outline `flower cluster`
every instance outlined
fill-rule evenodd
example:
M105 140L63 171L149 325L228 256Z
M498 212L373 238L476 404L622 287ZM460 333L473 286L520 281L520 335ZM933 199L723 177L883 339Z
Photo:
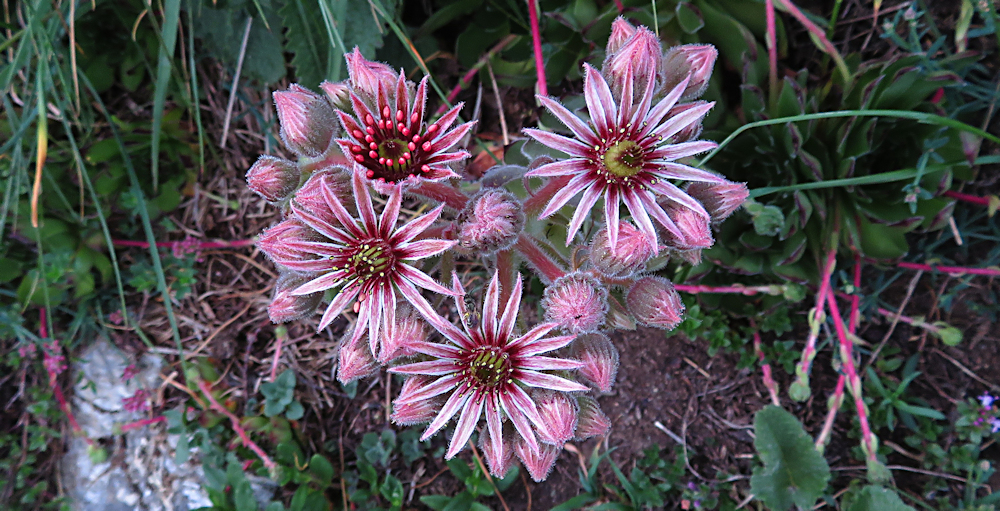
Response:
M618 18L614 24L602 70L585 66L586 118L580 118L552 97L537 98L573 135L526 129L529 138L565 153L565 158L540 157L526 168L500 164L477 182L464 174L465 145L474 123L460 123L461 104L435 119L427 114L427 77L415 84L384 64L366 60L357 49L347 55L348 81L321 84L322 94L297 85L273 94L283 141L295 160L263 155L246 174L250 189L282 210L282 220L261 233L256 245L280 270L268 312L274 322L294 321L322 310L317 328L344 329L335 366L343 383L374 374L383 366L406 379L393 405L392 419L399 424L427 424L423 440L456 423L445 457L455 457L475 436L493 475L502 477L518 459L536 481L545 479L568 440L607 435L612 425L595 398L613 390L620 354L607 332L639 324L672 330L682 319L684 308L672 282L649 271L650 261L676 255L683 261L700 261L700 251L713 243L712 226L734 212L747 196L746 187L694 166L688 158L716 147L697 138L712 103L694 101L706 88L716 55L712 46L681 46L664 52L654 33ZM518 273L523 261L547 286L537 301L542 322L531 327L519 315L527 287ZM450 287L432 277L437 270ZM579 233L593 232L588 243Z

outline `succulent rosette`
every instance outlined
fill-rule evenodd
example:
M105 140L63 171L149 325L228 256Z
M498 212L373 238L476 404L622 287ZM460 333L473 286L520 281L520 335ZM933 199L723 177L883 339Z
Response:
M435 378L421 389L398 397L393 405L398 412L417 403L449 395L420 439L427 439L439 431L457 414L459 419L445 458L452 458L465 446L481 418L485 415L492 453L510 451L504 445L503 423L509 420L524 448L533 453L543 453L539 440L563 439L562 427L546 422L529 390L547 390L562 394L588 391L586 386L550 372L575 370L583 366L579 361L546 355L566 346L575 339L575 335L545 337L559 325L552 323L539 324L521 335L515 334L515 324L522 294L522 282L517 280L504 307L500 309L500 287L496 272L486 289L481 322L474 326L469 323L470 316L462 299L456 301L463 328L459 328L441 317L428 318L428 322L446 338L446 343L414 343L410 348L430 359L392 367L389 372L423 378ZM453 285L459 293L465 293L456 275Z
M353 173L352 184L358 219L350 214L329 184L329 180L315 180L318 193L324 200L310 200L311 210L293 200L289 218L264 232L258 242L258 247L280 265L295 271L312 273L315 277L289 292L294 296L302 296L332 289L338 290L322 316L318 329L326 328L352 302L359 321L349 344L354 344L367 332L372 355L377 355L382 332L388 332L396 320L397 292L423 315L436 315L428 302L420 294L419 288L450 295L452 291L436 282L410 263L436 255L452 247L457 242L438 239L415 240L441 215L441 206L398 227L402 192L397 186L393 189L380 216L376 217L368 187L359 173ZM306 196L317 197L310 189Z

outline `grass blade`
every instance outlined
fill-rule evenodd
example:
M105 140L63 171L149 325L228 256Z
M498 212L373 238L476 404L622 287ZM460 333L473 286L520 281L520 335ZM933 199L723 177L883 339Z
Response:
M164 21L162 27L162 38L163 44L160 48L154 92L153 117L151 140L151 168L153 188L154 193L158 190L159 158L159 153L163 113L168 88L172 71L172 62L179 24L180 0L164 0Z

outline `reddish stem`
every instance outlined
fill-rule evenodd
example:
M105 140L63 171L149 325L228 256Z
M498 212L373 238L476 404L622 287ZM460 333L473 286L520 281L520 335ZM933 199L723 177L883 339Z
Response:
M538 14L538 4L537 0L527 0L529 13L529 19L531 28L538 86L538 93L543 96L548 95L542 50Z
M795 385L808 387L810 370L817 353L816 346L820 328L820 317L823 312L826 298L830 285L830 280L836 264L836 233L832 238L833 247L828 251L820 280L820 286L817 294L815 307L810 312L810 331L796 371L797 376Z
M822 453L826 443L830 436L836 415L843 402L846 379L844 375L840 373L836 385L835 390L828 403L829 407L827 415L825 419L823 427L815 443L816 448Z
M285 341L287 341L287 329L283 326L279 326L275 328L276 346L270 374L270 381L274 382L277 377L278 362L282 351L282 347Z
M560 176L548 180L540 189L535 192L528 191L530 195L524 202L524 212L531 218L537 218L545 205L558 191L564 188L569 182L571 178L566 176Z
M171 248L190 245L200 250L208 249L227 248L239 248L253 245L257 239L244 239L246 240L226 241L202 242L192 243L184 241L160 242L155 243L158 248ZM149 248L149 243L144 241L120 240L112 240L113 244L120 247L130 247Z
M736 284L729 286L715 286L674 284L674 288L678 291L694 294L704 293L721 294L740 294L750 296L760 294L778 295L782 293L783 286L778 285L745 286L740 284Z
M849 333L854 334L858 325L859 319L859 313L860 297L859 293L861 284L861 276L862 264L860 252L854 253L854 266L853 281L854 293L851 297L851 309L849 319Z
M517 267L513 249L507 249L496 252L496 266L501 285L500 290L500 303L505 304L509 298L515 282L518 277L517 272Z
M614 0L614 2L619 13L623 13L624 9L623 5L622 0Z
M777 384L773 378L772 371L770 364L765 361L765 357L761 347L762 343L759 331L755 328L755 324L751 319L751 325L754 329L753 335L754 349L762 367L764 385L768 389L772 402L776 406L780 406L780 402L778 396Z
M963 275L967 274L972 275L1000 276L1000 269L984 268L977 268L950 266L932 265L908 262L900 262L896 264L899 268L919 270L934 272L945 273L952 275Z
M468 197L460 191L448 184L440 182L428 181L423 181L418 185L407 190L409 192L431 200L435 202L445 204L446 206L458 211L464 209L468 201Z
M944 196L952 198L966 202L983 206L989 206L990 198L961 193L959 192L948 190L943 193Z
M515 248L525 259L529 264L535 268L544 280L551 282L565 275L566 271L552 258L541 249L536 241L529 235L525 233L521 233L518 238Z
M43 363L48 377L49 384L53 391L53 394L60 408L66 416L74 433L82 436L87 443L93 447L94 441L88 437L82 430L66 400L65 397L57 380L58 376L56 369L57 363ZM46 317L47 309L44 307L40 307L39 328L39 337L43 340L48 338L47 318ZM62 348L55 342L51 343L61 351ZM48 357L47 353L42 356Z
M142 419L131 423L125 424L121 426L121 432L124 433L131 430L136 429L158 423L166 421L166 417L161 415L155 417Z
M447 103L441 105L437 110L436 115L441 115L448 109L448 105L453 103L463 88L469 85L473 79L495 54L502 50L512 42L517 39L517 35L508 35L500 41L477 61L475 65L463 76L447 96Z
M765 0L766 30L765 42L768 50L769 66L769 94L771 99L772 105L777 96L778 79L777 70L776 29L776 24L774 6L773 0Z
M239 420L233 413L218 403L212 394L207 382L203 380L199 380L198 385L200 389L209 401L212 409L226 416L231 421L233 428L245 446L252 450L256 454L260 457L265 467L273 473L277 466L265 452L262 448L250 439L243 427L240 425Z

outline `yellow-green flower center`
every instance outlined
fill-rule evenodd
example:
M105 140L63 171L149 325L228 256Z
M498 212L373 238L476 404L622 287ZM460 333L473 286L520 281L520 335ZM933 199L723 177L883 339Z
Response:
M487 388L497 387L507 381L512 371L509 355L501 349L490 347L480 347L472 351L466 360L468 365L467 372L468 382L472 387Z
M608 147L602 156L603 163L608 172L619 177L626 178L634 176L642 170L644 162L644 151L637 143L630 140L621 140Z
M353 269L353 273L360 283L364 283L372 279L384 278L394 265L394 258L391 250L380 241L370 241L357 246L347 260L348 265Z

